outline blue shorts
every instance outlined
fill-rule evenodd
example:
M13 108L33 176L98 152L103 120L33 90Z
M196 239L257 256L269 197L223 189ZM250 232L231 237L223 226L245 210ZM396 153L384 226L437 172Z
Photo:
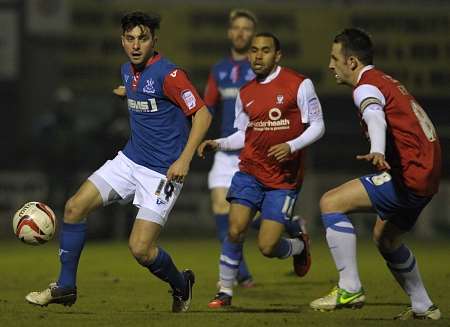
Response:
M395 182L389 173L383 172L384 173L367 175L360 178L368 194L374 208L381 219L390 221L397 227L406 231L410 230L414 225L423 209L430 201L432 197L424 197L416 195L403 186Z
M288 221L292 218L294 206L300 190L278 189L268 188L258 181L251 175L238 171L233 177L227 196L227 200L231 203L238 203L240 204L261 212L261 219L266 219L276 221L284 225Z

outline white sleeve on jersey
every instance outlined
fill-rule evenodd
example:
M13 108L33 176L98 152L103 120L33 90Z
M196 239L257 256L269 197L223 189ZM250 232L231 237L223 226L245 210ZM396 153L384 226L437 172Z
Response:
M297 94L297 104L301 111L302 123L309 123L309 125L301 135L294 139L287 142L292 153L301 149L313 143L323 136L325 128L321 106L320 102L315 92L313 84L310 79L305 79L300 85Z
M230 151L242 149L244 147L245 139L245 132L240 130L239 130L225 138L220 138L215 140L219 145L219 150L226 151Z
M364 84L357 87L353 92L353 98L355 104L362 114L367 107L371 104L378 104L382 110L386 103L385 97L377 87L373 85L368 84Z
M244 112L242 102L240 97L240 93L236 98L235 107L235 116L234 127L241 131L245 131L249 122L249 118L247 114Z
M377 153L385 154L386 134L386 128L387 124L385 118L385 114L382 107L378 104L372 103L365 107L362 117L367 125L371 146L370 153L378 152Z
M297 94L297 105L301 111L302 123L306 124L314 120L323 120L322 108L319 100L316 94L312 81L309 79L305 79L300 85Z

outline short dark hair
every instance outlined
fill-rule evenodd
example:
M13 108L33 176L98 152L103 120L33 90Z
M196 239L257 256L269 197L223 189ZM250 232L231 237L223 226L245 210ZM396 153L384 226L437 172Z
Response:
M246 9L237 8L239 9L234 9L230 11L229 16L229 23L230 25L233 23L235 19L242 17L244 17L252 21L255 26L256 26L257 22L257 18L255 14L251 11Z
M347 28L340 32L334 39L334 43L340 43L342 46L342 50L345 57L354 56L358 58L363 64L368 65L373 64L373 58L374 54L373 45L371 37L367 32L362 29L358 28Z
M153 37L155 33L155 30L160 28L161 19L160 15L155 13L148 14L141 12L137 11L135 12L127 13L122 17L121 22L122 29L124 33L132 29L137 26L147 26L151 33Z
M281 45L279 40L273 33L267 32L259 32L261 33L257 33L254 37L265 37L272 38L275 46L275 51L280 51L281 49Z

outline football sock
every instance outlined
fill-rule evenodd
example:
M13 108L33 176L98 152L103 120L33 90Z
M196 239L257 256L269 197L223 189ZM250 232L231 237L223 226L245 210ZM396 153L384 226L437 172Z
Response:
M228 232L229 222L229 215L227 214L217 214L216 213L215 218L217 233L220 242L223 243L223 242L227 236ZM238 274L237 278L239 281L243 281L251 278L251 275L249 271L245 261L243 257L242 258L240 262Z
M214 215L216 226L217 236L221 244L224 241L228 233L229 222L229 218L228 214L216 214Z
M360 291L361 287L356 260L356 237L354 228L347 215L340 213L330 213L326 214L322 214L322 219L326 229L326 239L337 269L339 273L339 281L338 286L349 292L355 292Z
M415 257L411 251L403 244L399 248L392 252L386 253L380 252L386 261L388 267L395 278L404 290L410 296L413 311L417 313L424 313L432 304L432 303L423 284Z
M304 247L304 243L298 239L293 239L281 238L278 243L272 254L273 256L278 258L281 259L285 259L293 255L295 255L299 254L303 251Z
M76 274L80 256L86 239L87 227L86 223L73 224L63 223L60 235L60 247L59 254L61 266L59 277L57 283L58 286L71 289L76 287Z
M175 294L184 294L185 290L185 281L183 276L176 267L171 258L169 254L160 247L158 247L158 254L154 260L147 266L150 272L157 277L165 282L169 283Z
M295 221L289 220L290 221L286 221L284 225L285 227L286 232L289 236L294 237L300 233L301 231L300 226L298 221L296 219Z
M220 263L219 267L220 273L220 285L221 283L220 291L231 296L234 294L232 292L233 284L237 276L239 266L242 256L243 243L232 243L226 238L222 245L222 252L220 256Z

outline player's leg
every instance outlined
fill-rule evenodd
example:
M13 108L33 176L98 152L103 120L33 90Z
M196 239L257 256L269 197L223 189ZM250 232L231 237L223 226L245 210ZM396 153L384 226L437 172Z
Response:
M58 282L50 284L49 288L41 292L33 292L27 295L26 299L29 303L37 305L45 306L51 303L58 303L66 305L71 305L75 302L77 297L76 282L76 275L80 256L85 242L87 229L85 219L89 213L102 205L103 201L99 191L93 183L87 180L81 186L77 192L67 202L65 206L64 219L60 234L60 248L59 252L61 267Z
M354 179L327 192L323 195L320 201L321 216L326 229L326 236L327 242L337 269L339 273L339 281L337 287L333 289L331 293L310 303L311 307L318 310L332 310L343 307L361 307L365 299L358 272L356 258L356 236L354 228L346 213L371 211L372 205L371 201L365 188L359 179Z
M423 284L416 259L411 250L402 242L401 236L407 232L401 229L391 222L377 218L373 233L373 238L381 254L384 258L389 269L394 277L410 298L412 306L396 318L403 320L410 319L431 319L435 320L439 319L441 315L439 310L432 302Z
M228 233L229 221L229 214L230 206L226 198L228 188L222 187L216 187L211 190L212 209L214 214L216 225L217 234L220 242L222 245ZM241 286L245 288L252 287L254 284L246 263L243 256L241 261L240 261L238 274L237 281Z
M208 176L208 185L211 191L212 210L214 215L217 233L220 243L222 244L228 232L229 221L229 214L230 206L226 198L233 176L238 170L239 159L237 154L231 153L225 153L220 151L215 154L212 168ZM242 258L239 268L237 280L242 287L252 287L254 284L244 258Z
M276 189L265 191L261 209L262 222L258 240L259 247L263 255L270 257L275 257L283 259L293 256L294 270L298 276L303 277L309 270L311 263L311 259L309 251L309 239L306 233L301 232L299 227L297 233L289 238L281 237L283 233L292 222L292 215L298 195L298 190L282 190ZM299 226L298 222L293 222Z

